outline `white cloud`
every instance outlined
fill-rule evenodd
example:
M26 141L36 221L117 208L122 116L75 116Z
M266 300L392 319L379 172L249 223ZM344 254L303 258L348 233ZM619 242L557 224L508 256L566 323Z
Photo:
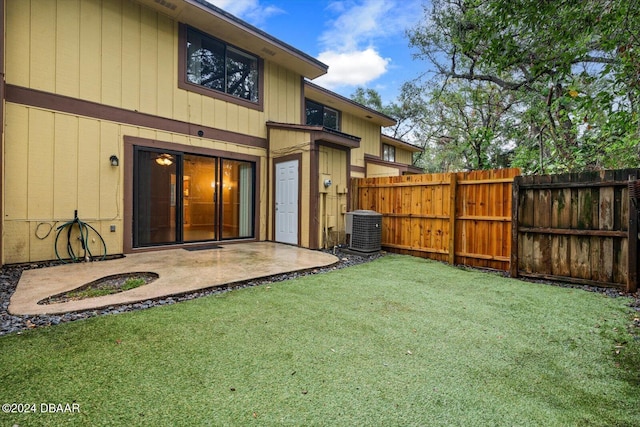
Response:
M390 59L383 57L376 46L387 37L396 37L415 23L417 2L404 0L349 0L345 1L334 1L327 7L328 11L336 14L336 18L329 23L329 28L318 38L323 52L316 58L330 66L328 74L313 81L330 89L340 87L365 85L387 73L391 64Z
M363 85L383 75L387 70L390 59L381 57L377 51L372 48L368 48L364 50L357 50L346 52L325 51L318 56L318 59L329 66L329 73L314 80L314 82L329 89L345 86L352 86Z
M320 42L325 46L335 49L345 51L353 50L363 43L369 44L372 39L384 36L389 29L389 21L393 19L389 14L395 9L395 2L386 0L365 0L357 4L342 2L335 2L328 8L339 13L336 19L331 23L331 27L321 35Z

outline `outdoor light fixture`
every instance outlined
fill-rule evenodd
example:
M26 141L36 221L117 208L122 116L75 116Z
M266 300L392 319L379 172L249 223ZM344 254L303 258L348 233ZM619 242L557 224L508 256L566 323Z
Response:
M117 156L115 155L111 155L109 161L110 159L110 164L115 167L119 166L119 160Z
M156 163L162 166L170 166L173 162L173 157L168 154L164 153L162 154L161 154L155 159Z

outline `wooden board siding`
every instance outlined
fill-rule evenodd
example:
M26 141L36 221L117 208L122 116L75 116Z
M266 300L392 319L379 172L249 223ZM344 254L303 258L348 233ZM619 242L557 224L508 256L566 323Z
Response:
M398 147L396 147L395 150L395 161L399 163L410 165L414 164L413 163L413 153L411 152Z
M318 196L319 216L321 214L319 232L319 242L324 242L323 247L329 248L344 242L345 220L342 205L346 209L348 195L347 191L349 183L347 173L347 152L343 150L323 146L319 146L318 170L319 174L326 174L330 176L332 181L332 185L326 189L326 193L320 193ZM326 220L328 229L325 235L324 231ZM325 201L327 213L323 211ZM324 188L319 184L321 192Z
M346 113L342 114L342 124L341 131L350 135L355 135L361 138L360 147L353 150L351 156L353 166L365 167L365 162L364 160L365 154L380 156L380 126Z
M436 174L354 179L352 187L355 193L352 197L355 209L370 209L383 214L382 245L388 250L415 255L452 263L502 270L509 270L511 218L511 184L515 176L519 174L519 169L499 170L452 174Z
M399 169L392 167L384 165L371 163L367 163L366 172L366 176L371 177L380 177L397 176L401 174Z
M235 152L260 158L259 168L266 168L266 149L244 146L134 126L130 126L104 120L99 120L7 103L5 112L8 125L5 135L5 174L3 254L5 264L54 259L53 244L54 232L42 239L48 229L71 219L76 208L80 217L98 229L106 241L109 253L123 253L123 174L125 162L132 161L124 156L123 137L132 136L227 152L231 158ZM255 231L259 239L266 238L266 218L261 218L260 229ZM120 166L115 168L110 165L109 157L115 153L120 159ZM265 196L256 207L257 212L266 212L267 201ZM265 180L260 180L259 194L267 194ZM117 233L108 232L111 224L116 225Z
M630 204L628 185L629 179L637 180L638 170L612 171L540 176L518 177L514 183L513 247L512 254L511 275L551 279L591 285L620 287L633 292L637 286L637 212Z
M178 88L178 23L139 4L126 0L6 0L6 82L11 85L34 89L138 112L230 131L266 138L266 121L300 123L301 76L267 60L264 61L264 111L248 108Z

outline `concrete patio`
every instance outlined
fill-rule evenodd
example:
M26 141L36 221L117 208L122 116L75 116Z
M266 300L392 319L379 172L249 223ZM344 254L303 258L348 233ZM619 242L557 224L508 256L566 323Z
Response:
M229 245L221 244L219 248L190 251L185 249L178 249L130 254L123 258L90 263L68 264L24 271L10 301L9 312L16 315L52 314L93 309L160 298L227 284L295 271L311 269L334 264L339 258L326 253L270 242L255 242ZM48 297L75 289L86 284L108 276L136 272L149 272L158 274L159 278L148 284L131 290L105 296L45 305L37 304Z

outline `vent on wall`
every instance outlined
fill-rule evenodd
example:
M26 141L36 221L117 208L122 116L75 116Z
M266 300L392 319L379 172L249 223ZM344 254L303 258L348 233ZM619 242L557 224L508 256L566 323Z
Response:
M155 0L155 2L162 6L168 8L173 11L174 10L177 8L177 5L166 0Z
M373 252L381 250L382 214L369 210L357 210L352 212L348 212L345 217L346 223L346 234L350 236L349 249L361 252Z

